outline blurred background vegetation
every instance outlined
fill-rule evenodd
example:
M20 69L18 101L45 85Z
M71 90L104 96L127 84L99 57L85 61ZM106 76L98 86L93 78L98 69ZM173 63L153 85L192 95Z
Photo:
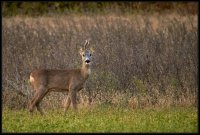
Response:
M197 2L3 2L2 5L2 15L5 16L26 15L31 16L50 15L55 13L58 14L69 14L73 13L80 14L105 14L113 12L116 13L123 13L121 14L128 13L138 13L142 12L142 13L163 12L175 12L182 13L182 14L186 12L192 14L193 14L197 13L198 7L198 6Z
M198 102L197 96L198 92L198 15L197 17L198 6L198 2L3 2L2 5L2 55L3 59L2 70L2 81L3 105L13 108L26 108L33 94L33 92L28 81L31 70L39 68L62 69L80 67L81 61L78 51L86 39L91 38L91 46L96 51L93 55L92 73L86 84L86 90L80 92L79 99L82 100L80 106L87 105L89 97L92 105L109 104L123 106L129 106L133 108L152 107L189 106L196 106ZM67 95L60 93L51 93L44 98L43 106L48 108L54 108L61 107L60 103Z

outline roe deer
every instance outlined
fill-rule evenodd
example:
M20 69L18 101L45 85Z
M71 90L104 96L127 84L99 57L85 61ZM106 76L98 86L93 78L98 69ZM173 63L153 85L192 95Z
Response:
M29 108L31 115L35 106L42 116L44 113L40 106L40 102L41 102L43 98L48 92L53 91L61 92L68 91L68 96L66 101L65 99L64 108L64 112L65 114L72 102L73 109L77 110L76 95L77 92L82 89L85 82L89 76L91 72L91 55L90 50L86 49L86 47L89 43L87 39L82 50L82 47L79 52L82 57L82 66L80 69L76 69L56 70L43 69L41 70L34 70L30 75L30 82L35 90L35 94L30 103Z

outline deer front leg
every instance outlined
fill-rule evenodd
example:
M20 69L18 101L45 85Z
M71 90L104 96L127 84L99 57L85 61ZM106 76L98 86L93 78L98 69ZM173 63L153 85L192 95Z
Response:
M77 106L76 97L76 89L70 89L69 95L72 103L72 106L74 110L77 110Z
M71 101L70 96L68 96L64 103L64 113L65 115L67 110L68 110L71 103Z

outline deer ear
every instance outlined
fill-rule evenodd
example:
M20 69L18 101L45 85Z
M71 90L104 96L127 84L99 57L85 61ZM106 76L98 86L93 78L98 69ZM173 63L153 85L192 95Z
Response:
M79 52L81 55L83 51L82 47L80 47Z

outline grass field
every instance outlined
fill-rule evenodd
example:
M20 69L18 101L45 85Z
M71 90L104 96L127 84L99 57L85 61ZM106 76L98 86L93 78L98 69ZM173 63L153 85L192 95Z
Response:
M178 10L170 10L166 12L159 12L158 8L153 8L158 12L152 12L152 6L144 7L147 12L138 10L135 12L119 13L108 8L108 14L90 14L86 13L80 14L71 13L65 14L53 14L37 16L26 16L20 15L12 16L12 10L7 10L15 6L19 7L21 14L23 10L20 3L16 3L12 6L8 3L3 6L2 31L2 103L3 107L2 116L2 132L16 132L20 133L31 132L38 133L55 132L73 133L82 132L130 132L139 133L149 132L162 133L160 132L174 133L187 132L194 133L198 133L198 117L197 113L198 95L198 23L197 4L193 3L190 7L194 9L192 14L186 9L182 12L176 5L172 4ZM91 74L86 83L85 88L77 94L79 104L77 113L70 109L64 117L62 107L67 93L52 92L46 95L41 103L41 107L47 112L43 118L38 112L34 112L33 116L30 115L27 108L33 96L33 89L29 83L29 79L31 71L37 69L60 69L77 68L81 67L81 58L78 51L84 44L86 39L90 39L90 47L94 49ZM34 4L30 3L32 12L36 13L33 9ZM141 1L136 6L141 9ZM168 9L170 4L163 4ZM46 7L53 12L53 8ZM55 5L63 5L56 2ZM89 109L88 104L91 105Z
M197 124L197 109L193 107L189 108L174 107L163 109L137 109L121 108L109 106L97 106L90 109L79 109L78 113L75 113L71 108L68 112L65 117L62 110L45 110L46 114L44 117L40 116L38 112L33 114L33 116L30 115L27 110L10 110L5 108L3 109L2 124L2 132L177 132L190 132L194 133L198 131Z

